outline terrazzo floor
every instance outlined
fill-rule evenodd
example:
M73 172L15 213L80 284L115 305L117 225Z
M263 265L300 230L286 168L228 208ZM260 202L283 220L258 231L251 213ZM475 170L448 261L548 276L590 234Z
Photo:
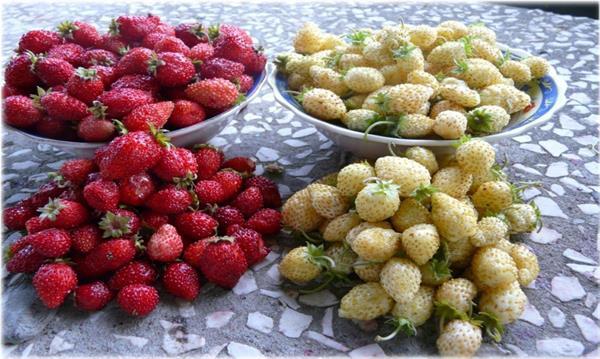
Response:
M52 28L60 21L71 18L89 21L104 30L113 16L124 13L154 13L173 23L201 19L205 22L229 22L240 24L261 40L270 56L287 49L295 31L303 20L312 20L328 31L339 32L361 26L379 27L400 21L434 24L447 19L457 19L468 23L483 21L496 31L500 41L548 58L569 85L567 106L548 123L523 135L496 144L499 157L510 153L509 173L512 179L543 182L543 189L529 189L524 196L535 201L542 211L544 223L542 231L522 238L539 256L542 273L535 283L525 290L530 302L521 319L509 326L501 344L484 343L479 355L525 355L598 356L600 309L598 287L600 272L598 265L597 229L600 197L598 154L598 21L497 5L376 4L366 6L358 3L285 5L279 4L234 6L211 4L121 4L38 3L3 5L3 55L9 56L20 35L31 28ZM373 343L374 332L381 323L358 324L337 317L338 297L328 291L302 297L281 289L276 264L284 247L276 246L268 258L248 272L232 292L206 286L198 300L191 304L175 301L167 296L156 311L141 320L124 317L114 305L92 315L84 314L67 305L56 311L48 311L36 300L27 278L21 275L11 276L4 272L3 315L3 354L13 356L46 355L76 356L97 355L154 355L229 356L320 355L378 356L386 354L409 355L430 355L436 353L432 325L426 325L415 338L399 338L381 345ZM252 155L261 163L275 162L287 168L279 183L284 197L344 163L348 158L330 140L276 104L266 86L245 112L211 142L233 155ZM68 155L43 145L25 147L3 133L3 176L4 204L9 205L23 198L45 180L44 172L56 170ZM5 233L5 240L12 241L20 234Z

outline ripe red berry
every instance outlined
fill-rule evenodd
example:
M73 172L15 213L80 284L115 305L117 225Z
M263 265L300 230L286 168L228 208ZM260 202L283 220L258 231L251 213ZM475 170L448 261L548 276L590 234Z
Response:
M154 287L142 284L133 284L124 287L118 292L117 301L121 309L128 314L135 316L144 316L153 311L158 304L159 300L159 296L158 292Z
M30 51L37 54L40 53L45 53L53 47L62 43L62 39L58 33L50 31L44 30L33 30L24 34L21 38L19 42L19 52Z
M198 164L198 179L209 179L214 176L221 167L223 160L223 153L219 150L215 148L209 146L205 146L198 149L195 153L196 160Z
M195 191L199 201L201 205L207 205L218 204L223 203L226 199L224 190L220 183L213 180L201 180L196 183L195 187Z
M139 47L131 50L126 53L118 62L115 67L115 72L118 77L129 74L135 74L148 75L148 63L153 55L153 51L149 49Z
M150 49L154 49L154 48L159 41L163 39L172 36L170 35L165 33L159 32L152 32L145 36L143 40L142 41L141 46Z
M230 206L225 206L219 207L214 211L214 218L218 221L220 230L224 231L230 226L235 224L242 225L245 223L244 216L237 208Z
M191 266L184 262L170 263L165 269L163 275L163 284L166 290L171 294L189 301L193 301L198 296L201 287L198 275L194 269Z
M189 85L186 90L186 94L189 98L205 107L222 110L231 107L238 99L239 93L237 87L230 81L220 78L214 78L210 79L202 80Z
M153 103L154 99L149 92L137 89L129 88L117 88L105 92L97 98L105 106L107 106L106 115L112 118L122 118L138 107L147 104Z
M248 265L243 251L233 238L229 237L213 237L202 241L207 241L206 248L203 249L199 263L202 273L207 280L220 286L226 288L233 288L237 283L240 277L244 274L248 267Z
M27 201L31 206L36 209L43 206L47 204L50 199L57 198L61 193L65 191L65 188L55 181L54 181L43 184L38 189Z
M17 88L28 90L34 87L40 81L33 71L33 62L36 58L33 53L26 53L14 57L8 64L5 70L5 77L6 83Z
M184 261L196 269L200 269L200 264L202 260L202 256L205 249L209 243L206 239L202 239L192 243L185 249L183 256Z
M95 27L90 24L78 21L70 22L72 21L64 21L58 25L58 30L62 37L69 41L73 42L87 48L88 47L96 47L100 46L102 42L102 38Z
M117 56L112 52L102 49L89 49L82 53L79 59L80 65L86 67L90 67L95 65L108 66L114 66L119 61Z
M175 217L174 224L180 234L188 240L195 241L215 235L218 227L218 222L213 217L203 212L195 211L193 212L187 212L179 214Z
M89 105L91 105L94 100L104 92L104 84L98 75L96 70L80 67L75 71L66 84L67 92L72 96Z
M106 284L101 281L95 281L90 283L78 286L75 290L74 295L76 307L82 310L89 311L96 311L105 307L112 298L112 293Z
M234 200L231 205L237 208L247 217L251 216L263 207L263 200L262 195L258 187L249 187L239 194Z
M25 225L26 221L33 217L37 215L35 209L29 206L23 205L15 205L15 206L4 209L3 214L3 224L10 230L20 230L25 229Z
M35 70L38 76L46 85L51 86L61 85L65 84L74 73L76 69L68 62L58 58L43 58L35 63Z
M101 243L92 250L84 257L78 260L76 268L79 274L84 277L98 277L113 271L129 262L134 258L136 251L134 241L129 239L113 239Z
M157 190L153 179L146 173L140 173L125 178L119 181L119 185L120 201L124 204L134 206L139 206L143 205L148 197Z
M264 206L270 208L279 208L281 205L281 196L277 184L269 178L262 176L255 176L249 178L245 180L244 187L246 188L254 186L259 188L263 197Z
M167 215L158 213L151 210L143 210L140 215L142 220L143 225L155 231L159 228L164 224L169 223L169 216Z
M208 34L208 29L201 24L195 23L181 23L175 27L175 36L183 41L187 46L191 47L196 45L200 43L206 43L209 41Z
M191 194L185 189L177 187L176 185L171 184L167 185L151 195L146 202L146 206L156 212L163 214L177 214L186 211L188 207L192 205L193 200Z
M244 62L245 68L245 73L253 75L260 74L264 69L267 61L267 57L263 53L259 51L254 51L252 55L247 59L249 61Z
M112 83L111 86L112 89L123 88L130 88L137 89L149 92L154 96L158 95L160 89L160 85L151 75L132 74L121 76L118 80L117 80Z
M171 147L163 149L163 153L161 158L157 164L152 169L153 173L164 181L171 182L176 178L183 179L187 177L190 178L196 175L198 168L195 156L189 149Z
M237 243L244 253L244 254L249 267L263 260L268 254L270 250L265 245L261 234L252 229L244 228L240 228L233 232L231 236L235 238L235 242Z
M226 161L222 164L222 168L230 168L240 173L247 174L251 174L255 171L256 167L255 162L251 159L247 157L243 157L235 157L230 159Z
M69 251L72 241L69 233L61 229L51 228L29 235L29 242L35 251L44 257L53 258L59 257L64 255Z
M102 211L108 211L116 209L119 203L119 189L116 183L112 181L103 179L100 179L87 184L84 188L83 195L88 205L93 208Z
M114 72L114 68L112 67L100 65L93 65L95 66L90 66L89 69L97 70L96 71L98 76L102 81L106 89L107 88L113 83L113 82L115 78Z
M236 171L228 170L223 170L216 173L211 179L221 184L223 191L223 196L225 200L231 199L238 193L242 186L243 178L241 174Z
M43 112L39 109L31 98L20 95L10 96L3 101L3 107L4 121L10 125L20 128L28 128L33 126L43 118Z
M214 53L214 47L209 43L199 43L191 48L189 57L195 62L203 62L212 57Z
M78 123L77 128L77 136L87 142L104 142L114 137L116 132L115 126L112 121L104 119L98 118L92 115L86 117Z
M160 23L160 18L152 15L145 16L120 16L112 22L110 31L118 34L127 40L132 41L140 41L148 34L152 32Z
M150 264L148 262L135 260L118 269L112 276L108 282L110 289L117 291L128 285L135 284L142 284L151 285L156 281L158 274L155 268Z
M43 219L39 217L31 217L30 219L25 222L26 233L31 234L36 233L45 229L52 228L53 226L52 222L48 220Z
M213 45L215 49L214 56L228 59L236 62L243 63L249 62L249 58L255 54L250 41L250 44L244 36L238 36L238 34L230 35L220 33L220 36L214 41Z
M243 75L244 71L244 65L233 61L222 58L217 57L213 57L203 62L201 66L201 73L202 77L206 79L215 78L221 78L226 79L232 81L238 78Z
M260 210L251 216L246 223L246 226L264 235L271 235L276 234L280 231L281 227L281 215L279 211L270 208L266 208Z
M46 259L44 256L36 252L31 245L27 245L15 252L10 251L13 253L8 260L6 264L6 268L8 272L15 273L32 273L38 270L43 263Z
M49 308L52 309L58 308L64 301L66 297L77 285L77 276L72 268L66 264L58 263L44 264L39 268L33 278L33 284L38 296L44 305Z
M116 33L113 33L109 31L109 32L102 35L102 39L99 48L106 50L115 54L121 54L121 52L127 49L128 45L127 41Z
M78 227L88 222L89 218L89 213L85 206L77 202L58 198L49 200L45 206L39 210L41 213L39 217L44 223L43 225L51 226L57 228L70 229Z
M165 101L163 102L153 103L140 106L132 110L128 115L123 118L123 123L128 131L149 131L151 125L156 129L162 128L167 122L173 110L174 106L173 102L169 101Z
M83 184L86 180L89 174L97 171L97 167L93 161L88 159L72 159L64 162L59 170L59 174L67 181L75 185L79 185Z
M177 100L174 104L174 108L168 121L168 125L174 128L182 128L190 126L194 124L202 122L206 117L204 109L198 104L194 102L186 100Z
M100 229L96 226L91 224L80 227L71 230L70 234L72 241L72 249L77 252L85 254L89 252L99 244L102 240L102 233Z
M138 216L133 212L121 208L107 212L99 223L99 227L103 232L103 238L116 238L135 235L139 230L141 226L141 222Z
M246 93L251 90L254 84L254 79L250 76L246 74L244 74L232 82L237 83L237 84L241 93Z
M50 117L56 120L67 121L78 121L90 114L85 103L71 96L61 92L49 92L47 93L43 93L40 100L41 104L44 108Z
M164 224L151 236L146 245L146 252L149 258L154 261L165 262L169 262L173 261L179 257L183 250L183 242L175 227L169 224Z
M43 137L57 139L65 139L69 131L68 122L46 116L39 121L35 124L35 132L39 135Z
M153 56L148 63L148 68L149 72L153 73L155 77L162 86L169 87L175 87L185 85L191 81L195 74L195 68L191 60L181 53L171 52L164 52Z
M55 58L64 60L68 62L74 66L79 66L81 57L85 51L83 47L77 44L71 43L66 43L64 44L58 45L49 50L47 54L47 58Z
M174 36L167 36L158 41L154 46L154 51L158 53L169 52L173 52L182 54L187 57L191 56L190 55L190 49L183 41L178 38Z

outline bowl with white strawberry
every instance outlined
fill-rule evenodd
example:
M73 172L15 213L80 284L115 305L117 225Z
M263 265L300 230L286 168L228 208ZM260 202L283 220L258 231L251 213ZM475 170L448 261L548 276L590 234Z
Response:
M200 294L202 286L209 282L225 289L233 288L249 267L263 260L269 252L269 237L279 233L281 199L277 184L267 177L254 175L255 161L246 157L234 157L226 159L221 151L208 145L199 145L189 149L173 146L162 132L134 131L114 139L97 152L93 159L80 158L65 161L57 172L31 196L3 210L3 222L8 231L23 231L24 235L7 245L6 270L11 273L24 273L32 276L32 283L41 302L50 309L62 306L72 294L75 307L83 311L98 311L114 298L125 313L136 316L148 315L164 296L173 296L193 302Z
M184 23L174 26L163 21L157 16L120 16L113 20L107 32L102 34L91 24L78 21L64 21L54 30L31 30L21 37L15 55L5 67L5 83L2 91L4 124L19 139L49 144L74 154L89 157L93 156L94 151L113 138L128 131L144 130L150 126L165 130L173 143L180 146L206 142L222 130L258 93L266 78L265 66L267 59L250 35L240 27L228 24L209 25L198 23Z

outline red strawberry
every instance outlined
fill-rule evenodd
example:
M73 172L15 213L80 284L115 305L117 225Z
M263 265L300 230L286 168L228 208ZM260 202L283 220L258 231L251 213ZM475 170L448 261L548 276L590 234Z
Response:
M65 188L55 181L54 181L43 184L38 189L27 201L31 206L36 209L43 206L47 204L49 200L53 198L57 198L61 193L65 191Z
M95 281L90 283L78 286L75 290L74 295L76 308L86 311L95 311L100 310L108 304L112 298L112 293L106 284L101 281Z
M51 92L45 93L42 89L38 88L41 104L51 118L64 121L79 121L89 114L86 104L79 100L62 92Z
M27 92L23 90L10 85L6 83L2 86L2 99L9 98L7 97L19 95L27 96Z
M252 55L248 58L246 62L242 63L245 65L245 73L253 75L260 74L264 69L267 61L267 57L260 51L254 51Z
M3 224L10 230L21 230L25 228L26 221L35 216L36 212L34 208L24 205L15 205L15 206L4 209L3 214Z
M8 249L6 253L9 257L13 255L30 244L30 242L31 236L27 235L25 235L10 243Z
M201 270L207 280L225 288L233 288L237 283L239 279L247 269L248 265L244 253L240 247L232 237L212 237L203 241L207 241L207 245L202 252L200 261L199 262Z
M46 52L53 47L62 43L63 41L59 34L55 32L44 30L33 30L26 33L20 38L18 51L21 52L30 51L37 54Z
M215 235L217 230L218 224L216 220L208 214L198 211L186 212L180 214L175 217L174 224L180 234L187 239L195 241Z
M31 245L26 245L25 247L20 249L12 254L6 264L6 268L8 272L15 273L32 273L38 270L43 263L46 259L44 256L36 252Z
M195 74L195 68L193 63L184 54L173 52L164 52L153 56L148 63L148 71L153 74L160 84L167 87L175 87L185 85L191 81Z
M208 36L208 30L201 24L196 23L188 24L182 23L175 27L175 36L183 41L186 45L190 47L194 46L199 43L205 43L209 41Z
M140 215L143 221L143 225L155 231L163 225L169 222L169 215L162 214L149 210L143 210Z
M110 179L122 179L142 172L154 166L159 160L163 145L167 145L168 141L162 134L158 133L154 135L140 131L128 133L113 140L104 148L96 152L96 162L99 167L103 178Z
M83 184L86 180L89 174L97 171L97 167L93 161L88 159L72 159L64 162L61 166L59 170L59 174L67 181L75 185L79 185Z
M140 220L136 214L130 211L123 209L116 209L106 213L99 223L99 227L103 232L102 238L116 238L135 235L139 230L141 226Z
M155 96L159 93L160 89L160 84L150 75L131 74L129 75L125 75L120 78L111 84L111 89L124 88L130 88L137 89L149 92Z
M172 113L174 106L173 102L169 101L164 101L140 106L132 110L128 115L123 118L123 122L128 131L149 131L152 125L156 130L164 127Z
M209 146L201 146L195 153L196 161L198 164L198 179L208 179L214 176L221 167L223 160L223 153L219 150L213 147Z
M217 57L213 57L203 62L201 69L201 73L202 77L206 79L215 78L223 78L231 81L240 77L244 72L244 66L240 63Z
M195 188L195 192L201 205L211 205L223 203L226 199L224 190L220 183L213 180L201 180L196 183Z
M47 58L53 58L65 60L74 66L78 66L82 55L85 51L83 47L77 44L71 43L67 43L58 45L49 50L47 54Z
M188 207L192 205L193 200L191 194L186 190L178 187L175 185L171 184L164 187L151 195L146 202L146 206L156 212L164 214L177 214L185 211Z
M245 222L243 214L236 208L231 206L225 206L219 207L214 211L214 218L218 221L220 230L224 231L230 226L236 224L243 225Z
M198 104L194 102L186 100L177 100L174 104L174 108L168 121L167 124L172 127L177 128L182 128L187 127L200 122L204 121L206 115L204 109Z
M111 23L110 29L112 33L117 33L125 39L131 41L140 41L148 34L152 32L160 23L160 17L149 15L147 16L121 16L119 17Z
M17 88L26 89L31 89L40 81L33 71L33 61L37 59L33 53L25 53L27 54L22 54L15 57L9 62L5 70L5 77L6 83Z
M169 182L174 181L175 178L183 178L195 176L197 172L198 168L195 156L189 149L171 147L163 149L163 153L161 158L158 163L154 166L152 170L154 174L163 180Z
M119 54L125 50L126 50L128 46L126 40L117 34L113 34L109 32L101 36L101 44L99 47L103 49L111 52L115 54Z
M248 43L245 37L233 35L225 36L220 35L213 44L214 48L214 56L228 59L240 63L248 63L250 58L254 55L254 51L251 43Z
M231 37L236 36L241 38L241 40L249 46L252 46L253 41L249 34L243 29L238 26L229 24L221 24L218 29L218 33L217 36L222 38L225 37Z
M279 211L270 208L266 208L260 210L251 216L246 223L247 227L256 231L263 235L271 235L276 234L280 231L281 227L281 215Z
M91 105L94 100L104 92L104 84L97 74L96 70L79 67L69 79L66 85L68 94L89 105Z
M42 219L39 217L31 217L30 219L25 222L25 227L28 234L32 234L50 228L54 227L53 226L52 222L47 220Z
M67 135L69 128L68 122L67 122L46 116L39 121L35 124L35 132L39 135L43 137L58 139L64 139Z
M233 81L233 82L237 84L239 88L239 92L244 93L248 93L246 92L250 91L254 84L254 79L250 76L246 74L243 74L238 78Z
M256 168L255 162L251 159L247 157L243 157L235 157L230 159L226 161L222 164L222 168L230 168L240 173L246 174L250 174L254 172Z
M85 202L85 198L83 197L83 193L82 188L73 186L66 188L66 190L57 198L64 199L76 202L83 203Z
M189 58L190 54L190 49L183 41L178 38L174 36L167 36L157 42L154 47L154 51L158 53L166 52L170 52L179 53L184 55Z
M250 217L259 210L263 208L263 198L259 188L255 187L249 187L239 194L231 204L234 207L238 208L246 217Z
M96 73L103 83L105 88L107 88L113 83L115 75L114 74L114 68L109 66L98 65L94 65L88 68L91 69L96 70Z
M4 121L10 125L20 128L27 128L33 126L43 118L43 113L32 99L28 97L20 95L10 96L3 101L3 107Z
M104 179L99 179L88 184L84 187L83 194L88 205L93 208L102 211L108 211L116 209L119 203L119 189L116 183L112 181Z
M189 57L195 62L199 62L201 63L212 57L214 53L214 47L209 43L200 43L193 46L190 50Z
M221 184L223 191L225 200L228 200L232 198L238 193L242 186L243 178L238 172L230 170L223 170L216 173L211 179Z
M94 115L86 116L86 117L78 123L77 128L77 133L78 137L88 142L103 142L108 140L115 136L115 125L111 121L104 119L95 117Z
M159 296L158 292L154 287L142 284L133 284L124 287L118 292L117 301L121 309L128 314L135 316L144 316L153 311L158 304L159 300Z
M96 65L109 66L114 66L118 61L118 57L113 53L107 50L101 49L89 49L83 53L79 59L80 64L85 67L88 67Z
M148 62L154 54L152 50L144 48L138 47L140 48L135 48L127 52L119 61L115 67L115 71L118 76L122 76L128 74L137 74L148 75Z
M64 301L67 296L77 286L77 276L74 270L68 265L61 263L44 264L38 269L33 278L33 284L38 296L46 307L53 309L58 308Z
M120 199L123 204L134 206L141 206L151 194L155 192L156 186L152 178L146 173L138 173L140 174L133 175L120 180L119 185Z
M176 32L175 31L175 27L161 21L153 30L154 33L162 33L171 36L175 36Z
M255 176L247 179L244 184L246 188L254 186L259 188L263 197L264 205L266 207L273 208L277 208L281 206L281 196L277 184L269 178L262 176Z
M80 203L62 199L51 199L44 207L39 210L41 212L40 219L56 228L71 229L86 223L89 219L89 214L87 209Z
M186 86L181 86L177 87L169 87L171 88L165 87L161 88L161 94L163 98L168 99L173 101L180 100L188 100L188 99L185 93Z
M216 109L225 109L230 107L238 100L239 94L236 86L231 82L227 80L219 78L213 78L199 81L189 85L186 90L186 94L189 98L205 107Z
M117 291L128 285L135 284L141 284L152 285L156 280L158 275L155 268L150 264L144 261L132 261L117 270L112 276L108 282L110 289Z
M76 251L84 254L89 252L99 244L102 240L102 233L98 227L94 225L85 225L71 230L70 234L72 241L72 248Z
M171 35L161 32L157 32L155 31L145 36L141 43L141 46L150 49L154 49L156 45L159 41L163 39L171 36Z
M83 22L77 21L73 22L69 21L64 21L58 25L58 31L67 41L71 41L84 47L99 47L102 41L102 37L94 26Z
M235 239L235 241L243 251L249 267L263 260L268 254L270 250L266 246L260 233L252 229L244 228L238 228L232 235Z
M137 89L127 88L117 88L103 93L98 99L103 105L107 106L107 115L112 118L121 118L128 114L137 107L155 102L152 96L149 92Z
M43 256L50 258L56 258L65 255L70 249L72 242L71 238L66 231L60 229L50 228L30 235L29 241L36 252Z
M97 277L108 273L117 269L132 260L136 254L136 250L134 241L130 239L113 239L101 243L93 249L82 258L77 261L77 267L78 273L84 277Z
M146 252L149 258L154 261L165 262L169 262L173 261L179 257L183 250L183 242L175 227L169 224L164 224L152 235L146 244Z
M209 243L206 239L202 239L192 243L184 250L183 257L184 261L196 269L200 269L200 264L202 259L202 255L204 250Z
M193 301L198 296L201 287L198 275L192 267L186 263L182 262L178 262L169 264L164 271L163 276L163 284L165 289L171 294L189 301Z

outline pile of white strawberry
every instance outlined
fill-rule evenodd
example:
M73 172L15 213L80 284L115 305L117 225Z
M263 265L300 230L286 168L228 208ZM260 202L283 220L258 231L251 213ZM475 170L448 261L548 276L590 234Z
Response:
M528 299L520 287L529 285L537 276L540 270L536 256L526 245L510 242L510 234L530 232L538 228L540 215L535 205L522 203L520 193L526 185L511 184L495 161L495 149L485 141L464 137L454 154L436 157L430 150L420 147L410 147L401 158L395 155L378 158L373 165L367 162L353 163L298 192L288 199L282 208L282 220L284 225L309 239L306 245L292 249L281 261L279 269L283 277L302 286L301 291L315 291L330 285L351 286L357 278L364 282L353 287L341 300L339 317L364 321L390 315L393 331L387 336L378 336L376 340L389 340L401 331L409 335L415 335L418 327L434 316L439 322L438 350L444 356L473 356L482 342L482 329L498 342L504 330L503 325L513 322L522 314Z
M121 132L144 130L151 124L156 128L178 129L196 124L231 108L244 99L244 95L253 88L256 79L264 69L267 59L246 31L237 26L226 24L207 26L200 23L183 23L173 27L156 16L143 16L120 16L112 21L108 32L101 34L93 25L79 21L66 21L58 25L57 30L32 30L22 36L15 55L6 66L2 92L4 122L10 125L44 137L73 141L100 142L108 141Z
M158 280L167 293L191 302L200 294L202 282L211 282L224 288L233 288L249 267L263 260L270 251L262 237L279 233L281 215L277 209L282 204L277 184L267 177L254 175L255 162L247 157L235 157L225 160L221 151L205 144L190 150L170 145L163 134L138 131L120 136L98 151L94 159L74 159L66 161L50 182L44 185L34 194L3 211L3 224L10 230L24 230L26 234L8 245L6 268L10 273L33 273L33 285L40 300L49 308L58 308L73 293L76 308L88 311L100 310L115 297L122 310L131 315L148 315L159 303Z

